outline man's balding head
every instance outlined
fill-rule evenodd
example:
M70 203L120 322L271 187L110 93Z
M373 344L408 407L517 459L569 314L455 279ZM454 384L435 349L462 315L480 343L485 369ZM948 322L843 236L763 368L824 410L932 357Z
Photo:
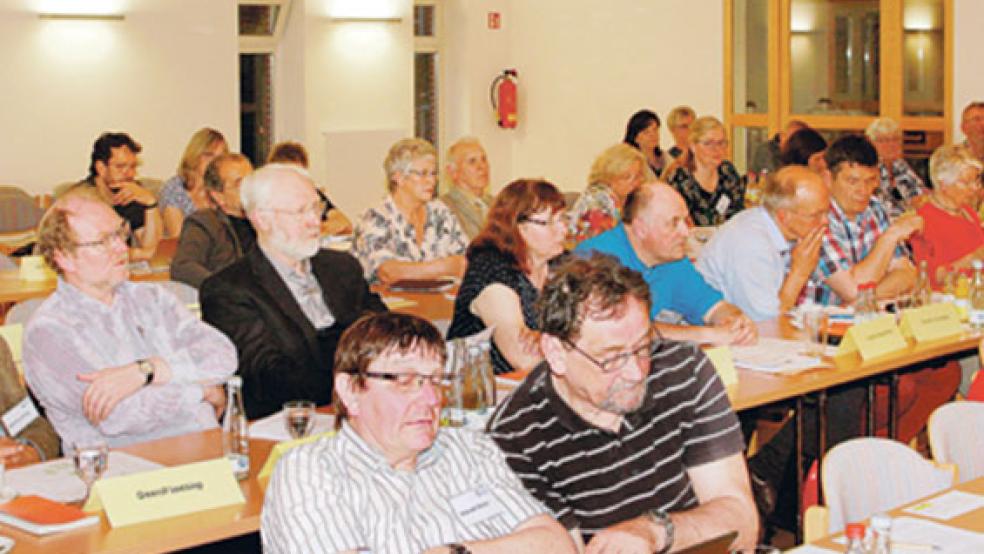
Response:
M623 218L630 241L640 259L649 266L681 259L686 253L686 241L689 234L689 215L686 203L680 194L670 186L660 181L650 181L641 186L629 196L623 211Z
M792 165L781 169L767 181L763 197L763 205L777 222L784 236L789 240L800 239L818 226L826 223L830 197L829 190L820 175L804 166Z

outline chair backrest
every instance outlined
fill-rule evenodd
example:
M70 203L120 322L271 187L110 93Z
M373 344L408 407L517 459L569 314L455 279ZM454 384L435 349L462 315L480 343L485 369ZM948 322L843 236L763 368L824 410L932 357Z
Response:
M7 312L4 323L9 324L21 324L26 325L35 310L44 302L45 298L31 298L17 303Z
M931 415L928 424L928 431L931 449L934 459L940 463L957 465L959 478L961 482L984 476L984 403L972 401L956 401L939 406Z
M43 210L38 207L34 198L18 187L14 186L0 186L0 232L9 233L35 230L43 214Z
M823 458L823 487L826 505L829 510L829 532L834 533L842 530L848 522L861 521L875 514L894 508L952 486L955 480L954 469L941 468L904 444L893 440L871 437L848 440L832 448Z

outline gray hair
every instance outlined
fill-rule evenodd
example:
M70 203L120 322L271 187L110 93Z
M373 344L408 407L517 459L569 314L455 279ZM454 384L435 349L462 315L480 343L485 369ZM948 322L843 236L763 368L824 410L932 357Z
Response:
M472 136L467 136L459 139L450 146L447 151L447 165L457 168L457 163L459 156L458 151L467 146L473 146L485 149L477 138Z
M240 190L240 197L244 212L251 214L266 204L278 188L279 182L282 177L291 175L298 176L307 181L314 187L313 182L305 169L292 164L272 163L265 165L258 170L245 177L242 182Z
M794 207L797 190L797 186L804 173L812 174L811 170L803 166L793 164L784 167L775 173L767 176L762 199L762 204L769 213L775 214L777 210L788 210Z
M393 177L397 173L406 173L414 160L429 156L437 158L437 152L433 145L424 139L414 138L406 138L398 141L391 146L383 164L387 180L387 190L392 193L395 189L396 183Z
M894 119L887 117L881 117L874 120L865 130L865 134L873 143L878 137L895 135L901 131L899 124Z
M965 145L943 145L935 150L930 159L929 170L932 182L939 188L953 184L959 176L960 172L969 167L980 171L984 166Z

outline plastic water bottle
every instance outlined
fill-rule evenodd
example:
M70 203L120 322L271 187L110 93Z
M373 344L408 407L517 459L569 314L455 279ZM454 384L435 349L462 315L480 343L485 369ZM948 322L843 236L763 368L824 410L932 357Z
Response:
M920 307L928 305L932 302L932 290L928 272L928 265L926 260L921 260L919 266L919 270L916 282L911 297L911 307Z
M867 550L864 543L865 527L864 523L848 523L844 532L847 538L847 546L845 550L845 554L867 554Z
M882 513L871 516L870 523L873 535L869 554L891 554L891 534L892 520L887 514Z
M875 283L871 282L858 284L858 289L859 293L857 299L855 309L854 323L857 324L876 319L880 315L877 303L875 299Z
M973 328L979 330L984 329L984 275L982 275L982 269L984 266L980 260L973 260L974 276L970 291L970 301L969 322Z
M222 421L223 449L224 455L230 462L233 472L237 479L242 480L248 476L250 467L248 422L245 413L242 395L242 378L238 376L231 376L227 382L227 397L226 410Z

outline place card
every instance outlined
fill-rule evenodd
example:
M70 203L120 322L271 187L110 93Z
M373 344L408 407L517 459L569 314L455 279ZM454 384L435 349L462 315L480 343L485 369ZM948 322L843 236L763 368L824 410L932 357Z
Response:
M960 316L954 305L950 303L934 303L922 307L903 310L900 325L901 332L907 337L911 337L917 342L936 340L962 334L964 330L960 320Z
M125 526L245 502L240 486L233 474L231 465L224 457L211 460L96 481L84 510L90 512L105 509L107 517L112 527Z
M710 360L726 388L727 387L738 383L738 377L731 350L728 346L719 346L705 349L704 352Z
M20 257L19 276L22 280L31 281L47 281L55 279L56 275L46 264L42 256L38 255Z
M25 396L21 401L17 403L1 416L0 420L9 437L17 437L23 430L40 416L39 412L29 396Z
M263 490L265 490L276 464L283 455L293 448L301 445L311 443L324 438L333 436L336 432L334 431L329 431L319 434L315 434L302 438L278 443L272 448L268 457L257 477L258 482Z
M894 315L884 315L872 320L851 326L844 336L834 356L840 357L858 351L863 361L892 353L904 349L908 346L906 341L899 329L896 325Z

